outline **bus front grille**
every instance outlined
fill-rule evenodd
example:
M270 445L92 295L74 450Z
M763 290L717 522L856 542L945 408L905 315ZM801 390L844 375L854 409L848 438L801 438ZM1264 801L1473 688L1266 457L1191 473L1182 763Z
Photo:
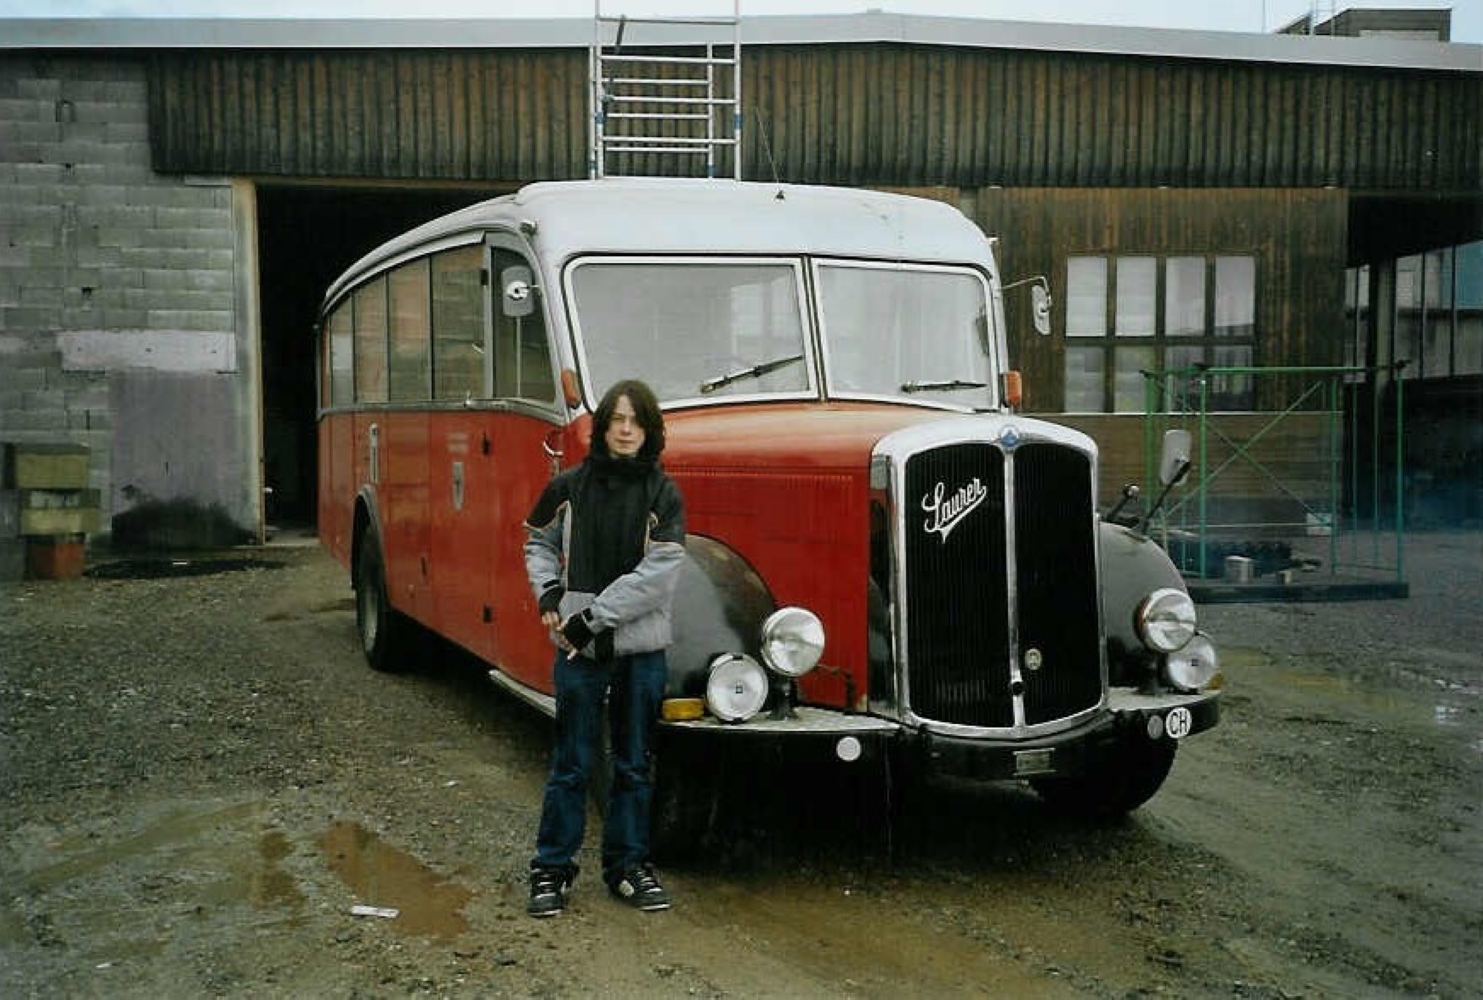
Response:
M905 466L905 695L912 713L923 720L970 727L1007 728L1016 725L1014 658L1036 649L1039 668L1020 671L1023 723L1033 726L1074 715L1097 704L1102 686L1090 455L1073 448L1047 442L1028 442L1008 451L991 442L946 444L911 456Z

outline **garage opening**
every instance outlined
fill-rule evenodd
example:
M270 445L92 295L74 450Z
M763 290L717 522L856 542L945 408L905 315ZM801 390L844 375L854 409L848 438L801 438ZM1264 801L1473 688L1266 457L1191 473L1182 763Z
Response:
M371 249L399 233L438 216L501 193L505 189L355 187L308 185L262 185L257 189L262 372L265 513L269 534L313 528L316 509L316 424L313 322L323 293L336 276Z

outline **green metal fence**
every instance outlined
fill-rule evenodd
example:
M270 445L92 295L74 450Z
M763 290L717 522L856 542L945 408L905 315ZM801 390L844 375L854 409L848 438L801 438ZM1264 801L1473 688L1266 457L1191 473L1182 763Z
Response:
M1405 595L1404 552L1403 367L1276 367L1203 367L1145 372L1144 482L1156 483L1163 432L1177 428L1191 432L1192 471L1183 484L1170 494L1151 527L1189 579L1209 597L1254 594L1264 597L1329 598ZM1234 411L1232 400L1262 400L1265 409Z

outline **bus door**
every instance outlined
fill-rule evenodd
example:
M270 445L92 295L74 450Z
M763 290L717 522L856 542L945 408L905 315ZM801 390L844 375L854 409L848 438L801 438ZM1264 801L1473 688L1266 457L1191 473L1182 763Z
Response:
M492 658L494 649L491 530L498 517L499 497L494 490L493 445L498 414L483 406L462 411L439 411L429 423L431 555L431 574L437 612L437 628L447 637L487 659Z
M489 235L492 296L492 350L489 360L494 396L501 409L494 442L497 515L490 527L497 640L494 661L511 677L549 692L554 650L539 619L524 567L524 521L555 469L549 448L567 419L548 337L555 326L547 321L555 305L539 287L535 269L518 238L505 234Z
M434 630L485 658L493 654L493 623L490 527L497 516L493 486L493 439L497 416L491 405L486 361L491 330L486 309L487 298L485 247L479 242L431 254L430 288L433 319L433 407L427 423L428 542Z
M464 406L438 410L431 424L433 557L440 631L520 679L549 690L551 648L538 621L526 581L523 558L523 521L553 469L544 445L562 421L543 298L536 287L533 267L513 236L493 235L483 250L489 279L478 362L479 391L468 394Z

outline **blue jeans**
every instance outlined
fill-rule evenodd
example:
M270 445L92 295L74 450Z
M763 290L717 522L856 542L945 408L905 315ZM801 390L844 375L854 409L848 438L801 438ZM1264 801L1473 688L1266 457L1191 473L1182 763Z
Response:
M584 838L588 785L602 736L602 712L606 696L613 767L603 832L602 861L604 880L611 886L630 869L648 862L652 792L650 757L653 730L657 719L667 674L666 657L662 650L616 657L603 663L558 651L554 669L556 700L556 734L550 774L546 785L533 867L571 867Z

